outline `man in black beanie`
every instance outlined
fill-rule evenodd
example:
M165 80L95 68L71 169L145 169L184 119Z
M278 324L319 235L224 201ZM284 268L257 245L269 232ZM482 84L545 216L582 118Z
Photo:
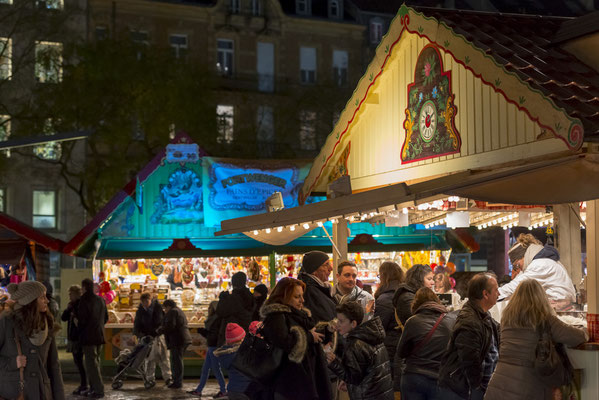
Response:
M225 344L225 337L226 327L228 323L235 323L241 326L247 332L252 319L255 303L253 295L246 286L247 278L246 274L242 272L236 272L231 278L232 292L222 291L219 296L219 300L216 313L220 321L220 325L217 345L220 347Z
M327 254L321 251L311 251L303 255L301 272L298 275L298 279L304 282L306 286L304 293L304 306L311 311L313 319L317 322L325 322L332 321L336 316L336 304L331 294L331 287L328 281L331 273L333 269L332 264Z

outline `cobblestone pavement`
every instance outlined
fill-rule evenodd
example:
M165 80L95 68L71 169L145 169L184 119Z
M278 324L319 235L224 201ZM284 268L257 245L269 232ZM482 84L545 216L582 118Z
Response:
M197 399L200 397L189 395L186 391L195 389L199 380L186 379L183 384L183 388L178 390L165 388L163 380L158 380L156 386L149 390L145 389L141 380L133 380L125 381L123 387L117 391L112 389L110 380L104 379L105 387L105 399L110 400L126 400L153 399ZM209 380L204 389L202 399L211 399L219 390L217 380ZM66 381L65 386L66 400L82 400L86 398L70 394L77 388L78 383Z

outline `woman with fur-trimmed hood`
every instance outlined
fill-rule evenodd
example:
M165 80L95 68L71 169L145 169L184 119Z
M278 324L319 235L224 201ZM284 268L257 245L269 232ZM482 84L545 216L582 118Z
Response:
M20 368L23 368L23 392L25 400L61 400L65 397L60 365L56 347L55 334L59 327L54 321L48 307L48 300L46 296L46 289L42 283L34 281L24 281L18 284L11 283L7 288L13 302L13 311L5 311L0 318L0 398L14 399L18 397L20 390ZM19 353L16 337L21 348Z
M303 296L305 285L302 281L291 278L283 278L277 284L270 296L261 310L261 315L264 319L262 330L265 340L273 345L282 349L285 353L278 372L269 386L271 391L270 398L284 399L331 400L331 387L326 360L321 343L323 335L315 331L315 324L308 309L303 308Z

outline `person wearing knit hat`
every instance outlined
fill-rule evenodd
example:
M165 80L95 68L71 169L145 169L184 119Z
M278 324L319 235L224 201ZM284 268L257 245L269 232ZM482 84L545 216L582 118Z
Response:
M245 338L246 332L238 324L234 323L228 323L226 327L226 344L229 345L234 344L241 341Z
M516 242L508 251L508 256L510 260L512 267L512 272L511 279L515 279L515 278L524 268L523 264L525 255L528 248L532 245L541 245L541 242L535 238L532 234L520 234L517 238Z
M12 283L8 285L7 290L10 296L10 299L15 302L14 307L15 310L27 305L36 300L41 296L45 296L46 292L46 288L42 283L35 281L25 281L18 284Z
M306 284L306 288L304 292L304 307L310 310L315 321L318 322L328 322L336 319L336 303L332 295L332 289L329 283L329 278L333 268L331 261L326 253L319 251L311 251L303 255L302 262L302 266L297 278Z
M226 344L215 350L214 354L217 358L221 366L228 371L229 381L227 385L225 397L231 399L238 399L247 398L245 393L252 381L236 369L233 365L233 361L245 337L246 333L244 329L238 324L229 322L226 326Z
M559 253L555 247L548 245L543 246L536 243L529 243L521 260L522 271L512 281L504 285L499 288L499 299L509 299L515 291L519 284L524 280L531 279L538 281L543 287L549 299L556 308L566 307L576 300L576 293L571 279L567 271L561 262Z
M46 289L42 283L35 281L24 281L18 284L12 283L8 285L7 289L13 304L13 309L0 315L0 359L4 360L5 367L0 375L0 398L18 398L21 392L26 399L49 399L60 400L65 398L62 375L56 347L55 334L58 328L48 308L48 300L46 296ZM24 378L23 387L18 384L21 375L19 370L22 370ZM19 350L17 344L21 345Z

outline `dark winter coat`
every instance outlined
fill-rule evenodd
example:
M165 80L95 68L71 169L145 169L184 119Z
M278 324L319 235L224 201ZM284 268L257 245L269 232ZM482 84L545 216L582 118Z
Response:
M220 326L220 318L214 313L206 319L204 324L204 328L198 328L198 333L199 333L206 338L208 347L216 347L218 342L218 338Z
M254 308L254 297L247 287L241 288L234 288L231 293L224 291L220 293L216 313L220 319L218 342L219 347L225 344L225 334L227 323L235 323L241 326L247 332L252 319L252 315Z
M185 347L192 343L190 332L189 332L187 319L182 310L177 307L175 307L168 311L165 315L161 329L158 330L159 334L164 333L167 347L169 349Z
M386 290L379 294L375 301L375 308L374 315L380 318L385 334L384 344L386 348L392 366L395 356L396 348L401 336L402 332L397 323L395 316L395 309L393 305L393 296L400 284L398 281L392 281Z
M413 316L408 319L405 326L399 343L397 349L397 355L405 360L405 368L404 373L412 373L424 375L436 379L438 378L442 358L445 353L456 319L458 313L448 313L445 307L434 302L427 302L417 309ZM428 341L420 347L419 343L426 338L442 314L446 314L443 318Z
M104 330L104 326L108 320L106 305L104 299L97 295L91 292L86 292L81 297L77 308L76 315L79 322L79 333L80 337L79 341L83 346L90 345L100 345L105 343Z
M260 311L260 310L267 298L267 296L260 296L258 297L254 297L255 304L254 306L254 310L252 314L252 321L257 321L261 320Z
M447 387L467 400L474 389L480 389L483 377L483 362L492 344L492 340L496 339L500 347L499 326L492 318L488 312L484 312L480 307L469 300L460 311L455 324L448 347L443 357L439 377L439 386Z
M25 381L24 394L26 400L65 400L61 369L56 347L54 332L49 332L47 339L41 346L35 346L17 325L12 312L5 312L0 318L0 398L13 399L17 397L19 392L20 373L16 363L18 352L14 334L16 326L16 333L20 339L22 354L27 357L27 364L24 370L24 377Z
M76 316L76 311L79 305L80 299L77 299L74 303L69 303L67 307L63 312L61 316L61 320L67 322L67 339L71 342L78 342L80 338L79 329L79 324L78 320Z
M164 317L164 311L161 305L157 300L153 300L150 306L147 310L140 304L136 312L134 321L133 334L139 338L146 336L156 337L158 328L162 325Z
M327 322L336 318L336 303L331 294L330 288L321 286L312 276L301 271L297 278L307 284L304 293L304 306L310 310L312 314L312 318L317 322Z
M214 355L218 358L219 365L227 370L228 377L227 392L230 393L244 393L250 384L251 380L232 366L234 360L241 343L237 343L232 345L227 345L220 347L214 351Z
M368 321L362 323L348 334L342 361L338 357L328 366L336 375L347 384L350 399L355 400L377 399L388 400L394 400L393 383L390 371L391 367L385 347L383 343L385 334L380 318L376 317Z
M272 392L271 399L276 394L282 398L291 399L314 400L331 400L331 387L325 355L321 345L315 342L310 331L315 325L310 312L306 308L301 311L279 303L265 304L261 310L261 315L264 319L262 331L265 340L284 351L283 359L276 375L271 385L267 385Z
M404 326L406 322L412 315L411 307L414 299L415 294L418 289L408 284L404 283L405 284L400 284L393 297L393 305L399 319Z

